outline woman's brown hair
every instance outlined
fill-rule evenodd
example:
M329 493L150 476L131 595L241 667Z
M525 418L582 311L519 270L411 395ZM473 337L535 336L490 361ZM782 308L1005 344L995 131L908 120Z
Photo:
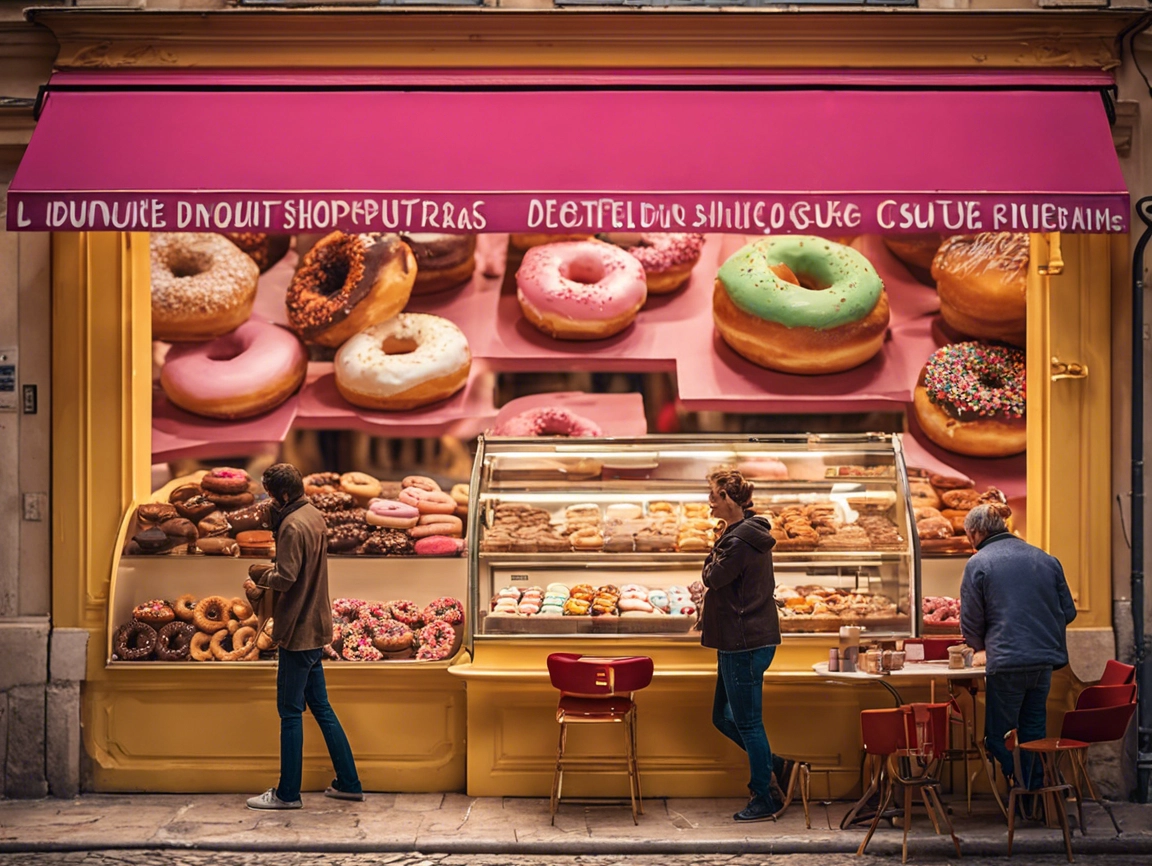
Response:
M724 492L728 498L744 509L751 508L754 487L752 483L746 480L740 472L733 470L721 469L710 473L707 479L710 485Z

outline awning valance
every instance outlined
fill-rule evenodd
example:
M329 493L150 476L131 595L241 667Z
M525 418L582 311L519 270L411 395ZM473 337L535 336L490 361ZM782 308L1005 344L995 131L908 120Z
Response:
M1014 79L994 75L926 78L905 73L838 79L816 74L579 79L557 85L493 84L451 75L419 86L323 73L232 73L191 77L72 73L52 79L38 125L8 193L8 230L317 231L501 231L590 232L620 230L803 233L1030 231L1126 232L1130 209L1098 83L1061 87L1059 75Z

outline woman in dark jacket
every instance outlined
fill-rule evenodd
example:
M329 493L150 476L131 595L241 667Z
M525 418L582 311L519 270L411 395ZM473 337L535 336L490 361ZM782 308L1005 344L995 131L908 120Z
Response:
M744 822L771 819L783 806L772 796L773 757L762 720L763 677L781 640L777 609L774 598L775 586L771 550L776 540L769 534L770 522L750 511L753 487L738 471L719 471L709 475L709 502L713 516L724 522L723 532L703 565L702 580L708 590L703 606L702 625L702 645L718 650L718 675L712 721L717 729L747 752L751 774L749 786L752 795L746 808L734 815L734 820Z

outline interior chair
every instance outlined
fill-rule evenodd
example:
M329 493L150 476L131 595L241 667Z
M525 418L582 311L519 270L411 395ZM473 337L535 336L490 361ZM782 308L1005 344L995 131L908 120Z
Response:
M629 792L634 823L638 823L638 815L643 813L641 785L636 755L637 750L635 693L651 684L654 668L652 659L647 657L602 658L569 653L554 653L548 656L547 663L551 684L561 692L556 715L560 728L558 749L550 802L552 824L561 800L568 726L574 724L621 724L625 735L625 759L629 780Z
M1134 666L1110 659L1106 663L1105 669L1098 685L1122 685L1134 683L1136 670Z
M1023 744L1018 743L1018 732L1014 729L1005 734L1005 745L1012 754L1014 770L1014 782L1009 791L1008 808L1008 836L1007 855L1011 857L1016 815L1016 801L1023 796L1041 796L1046 817L1050 824L1054 814L1063 833L1068 863L1073 861L1068 820L1063 798L1071 791L1071 786L1061 781L1050 764L1056 753L1030 747L1046 742L1041 740ZM1035 751L1044 764L1044 782L1040 787L1030 789L1022 787L1023 773L1020 757L1021 750Z
M939 817L947 827L957 855L962 856L959 843L938 792L939 784L938 771L948 749L948 739L952 703L915 703L888 710L867 710L861 712L861 724L866 749L877 754L886 754L886 765L881 774L881 794L879 807L856 854L863 854L897 789L901 789L903 796L903 825L902 863L907 863L908 834L912 821L912 802L918 790L936 833L941 834ZM901 769L901 761L909 768L907 772Z

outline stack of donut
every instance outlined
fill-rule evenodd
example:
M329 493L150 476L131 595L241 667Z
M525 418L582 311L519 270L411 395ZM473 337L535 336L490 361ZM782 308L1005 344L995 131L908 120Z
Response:
M325 655L333 660L368 661L415 659L422 660L443 660L451 657L459 649L463 635L465 619L464 607L458 599L441 596L422 608L409 600L378 602L349 598L338 598L332 602L333 642L325 648Z
M994 487L988 487L982 494L968 478L938 474L909 468L909 483L915 523L922 550L935 554L948 553L969 554L973 552L964 532L964 522L969 511L978 504L994 504L1009 521L1011 510L1002 491Z
M161 599L149 600L135 607L131 620L117 627L113 636L112 661L255 661L276 648L271 637L272 621L266 622L262 632L257 633L258 620L246 599L209 596L199 599L187 593L172 602Z

